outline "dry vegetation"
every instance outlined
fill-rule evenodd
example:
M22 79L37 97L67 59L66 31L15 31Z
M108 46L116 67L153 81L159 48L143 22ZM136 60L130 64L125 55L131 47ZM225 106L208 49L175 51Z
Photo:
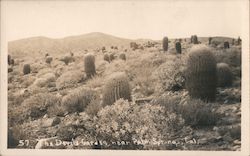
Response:
M224 38L199 38L192 36L192 40L188 39L177 40L167 39L163 50L162 41L135 41L130 48L128 40L123 41L127 44L122 45L123 40L107 36L107 42L104 48L95 48L92 42L86 50L75 38L67 38L67 43L78 47L65 53L58 41L50 42L48 48L55 42L59 49L54 53L50 51L36 54L33 58L31 53L26 58L22 52L26 47L18 48L18 44L10 51L8 81L8 101L9 147L22 148L35 148L38 139L55 137L64 141L79 140L83 139L88 142L97 143L89 146L72 146L68 145L55 147L42 147L46 148L76 148L85 149L89 148L116 149L166 149L171 150L175 149L188 150L240 150L241 98L241 43L232 43L232 39ZM209 52L200 56L192 54L192 47L204 45L210 47ZM178 142L190 141L197 140L198 144L185 143L181 145L165 144L170 140ZM28 146L17 146L19 140L31 140ZM112 142L127 141L129 145L119 145ZM27 54L27 48L36 50L29 44L24 53ZM92 35L90 39L98 38L98 35ZM224 47L225 40L231 45ZM214 94L215 99L210 99L210 94ZM40 48L36 43L34 48ZM216 67L216 63L223 63ZM105 141L107 145L100 145ZM134 142L141 142L144 144L138 144ZM218 85L215 79L219 79ZM190 61L191 56L194 61ZM196 89L195 93L192 88Z

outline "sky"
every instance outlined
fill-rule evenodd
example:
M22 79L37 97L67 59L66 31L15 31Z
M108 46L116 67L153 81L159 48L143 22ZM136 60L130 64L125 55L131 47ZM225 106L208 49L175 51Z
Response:
M242 35L242 17L244 4L242 0L180 0L115 0L81 0L69 1L63 0L58 0L46 1L48 0L11 1L3 0L1 3L1 19L2 27L5 32L7 41L37 36L43 36L53 38L61 38L74 35L79 35L92 32L101 32L120 37L132 39L144 38L153 39L160 39L164 36L171 38L189 37L194 34L201 36L220 36L237 37Z

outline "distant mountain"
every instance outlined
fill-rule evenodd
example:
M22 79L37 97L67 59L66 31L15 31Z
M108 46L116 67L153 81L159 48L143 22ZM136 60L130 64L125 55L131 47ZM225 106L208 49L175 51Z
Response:
M75 51L82 51L86 49L95 49L100 48L104 46L109 47L113 45L114 46L128 46L129 44L132 40L121 38L106 34L97 32L96 32L85 34L83 35L66 37L61 39L54 39L40 36L38 37L33 37L9 42L8 46L8 50L10 54L19 56L34 55L43 55L46 53L61 54L66 53L70 51L74 52Z

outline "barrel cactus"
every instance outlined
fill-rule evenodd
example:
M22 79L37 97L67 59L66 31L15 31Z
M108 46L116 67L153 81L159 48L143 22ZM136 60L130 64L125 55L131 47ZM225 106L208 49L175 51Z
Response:
M164 37L163 40L163 49L164 53L166 51L168 51L168 37Z
M186 87L188 91L190 96L193 98L200 99L204 101L213 101L215 100L216 90L217 79L216 74L216 62L215 57L209 48L203 45L199 45L192 47L188 56L187 62L186 81Z
M197 35L192 35L191 38L191 43L196 44L200 43L198 42L198 38Z
M25 75L30 73L31 71L30 64L24 64L23 69L23 74Z
M180 42L176 42L175 44L176 52L180 54L182 53L181 43Z
M84 65L86 74L88 78L90 78L96 74L95 63L95 59L94 55L91 54L87 54L84 59Z
M230 48L229 42L227 41L225 42L224 43L224 49L226 49Z
M120 59L126 61L126 55L123 53L122 52L119 56Z
M109 56L110 62L114 60L115 58L114 54L110 54Z
M112 105L113 103L121 98L122 98L125 100L131 101L131 93L128 79L125 73L121 72L117 72L117 73L112 74L109 78L104 87L103 100L103 104L106 105Z
M217 66L217 85L218 87L222 87L231 86L232 84L233 75L231 70L228 64L224 63L218 63Z
M208 42L209 46L212 42L210 41L212 41L212 37L210 37L208 38L209 44Z
M49 56L47 56L45 61L47 64L51 64L51 63L53 59L53 57Z
M8 65L11 65L11 55L8 55Z
M108 62L110 62L110 59L108 54L105 54L104 56L104 60Z

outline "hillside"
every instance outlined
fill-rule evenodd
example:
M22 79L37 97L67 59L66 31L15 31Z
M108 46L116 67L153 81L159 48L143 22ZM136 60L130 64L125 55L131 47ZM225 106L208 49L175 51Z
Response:
M55 39L39 36L40 37L35 37L18 40L13 41L9 42L8 48L10 54L12 55L21 57L22 56L27 56L27 54L36 56L39 55L44 55L45 53L62 54L71 51L73 52L88 49L95 49L100 48L104 46L110 46L114 45L119 46L127 46L131 40L117 37L109 35L103 33L93 32L95 33L90 33L82 35L76 36L72 36L60 39Z

